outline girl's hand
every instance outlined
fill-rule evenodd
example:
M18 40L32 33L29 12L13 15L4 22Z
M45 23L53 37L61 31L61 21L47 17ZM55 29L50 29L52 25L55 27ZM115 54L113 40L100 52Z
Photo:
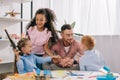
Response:
M57 56L52 56L52 59L53 63L58 64L61 60L61 58L58 54Z

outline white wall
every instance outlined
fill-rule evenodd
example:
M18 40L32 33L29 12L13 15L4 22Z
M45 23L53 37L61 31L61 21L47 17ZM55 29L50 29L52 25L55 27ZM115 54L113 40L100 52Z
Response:
M8 20L9 21L1 20L0 21L0 35L2 35L2 37L5 37L4 27L5 28L9 30L8 32L12 34L16 33L16 34L20 35L20 22L16 22ZM5 17L10 18L10 15L4 16L6 12L9 12L13 10L16 12L20 12L20 4L14 3L7 5L3 4L0 4L0 17ZM16 15L15 18L20 18L20 15ZM14 31L13 32L13 30L14 30Z
M100 35L102 36L98 35L100 36L96 35L94 36L96 40L96 49L98 49L103 55L105 59L106 63L107 66L110 67L111 71L120 73L120 65L119 61L120 55L120 35L111 35L113 36L109 35Z

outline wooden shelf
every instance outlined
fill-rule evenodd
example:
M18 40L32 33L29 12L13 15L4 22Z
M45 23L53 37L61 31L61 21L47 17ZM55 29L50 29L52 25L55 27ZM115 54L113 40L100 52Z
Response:
M1 50L5 48L10 45L9 40L7 39L0 39L0 50Z
M9 40L7 39L0 39L0 47L7 46L9 45ZM4 45L5 44L7 45Z
M0 17L0 21L10 21L14 22L12 21L16 22L29 21L31 20L25 19L14 18L4 17Z
M0 62L0 64L12 63L15 61L10 60L12 61L4 60Z
M1 41L5 42L10 40L6 39L0 39L0 41Z
M0 3L9 4L14 2L17 3L23 3L33 1L31 0L0 0Z
M4 39L4 36L6 36L5 32L2 30L4 26L16 26L16 24L20 24L22 28L22 24L19 23L24 22L26 22L27 20L27 22L31 20L29 19L23 19L19 18L22 17L20 15L18 16L13 17L7 16L3 16L1 13L0 16L0 33L3 38L1 39L0 40L0 60L1 58L2 62L0 62L0 74L3 73L9 72L13 72L14 68L13 70L14 62L15 55L11 46L11 44L8 39ZM8 9L13 7L13 6L15 2L15 5L20 5L21 3L30 2L33 0L0 0L0 6L4 7L5 6L7 8L8 6ZM14 40L13 38L13 40L15 43L16 45L17 41L18 40ZM22 12L22 8L20 8L21 10L21 14ZM7 9L5 9L6 12Z

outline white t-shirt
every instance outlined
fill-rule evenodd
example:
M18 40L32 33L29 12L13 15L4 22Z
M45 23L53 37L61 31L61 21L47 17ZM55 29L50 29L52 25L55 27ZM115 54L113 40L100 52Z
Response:
M69 50L70 46L66 46L68 47L64 47L66 52L66 54Z

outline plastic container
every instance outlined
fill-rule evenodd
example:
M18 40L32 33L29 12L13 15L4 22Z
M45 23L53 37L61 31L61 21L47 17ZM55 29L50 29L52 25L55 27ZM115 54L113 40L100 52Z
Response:
M44 70L44 72L45 80L50 80L51 75L51 71L49 70Z
M97 76L97 80L116 80L116 77L115 76L111 77L103 76Z
M37 75L40 75L40 69L37 69L36 72Z

